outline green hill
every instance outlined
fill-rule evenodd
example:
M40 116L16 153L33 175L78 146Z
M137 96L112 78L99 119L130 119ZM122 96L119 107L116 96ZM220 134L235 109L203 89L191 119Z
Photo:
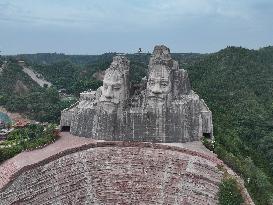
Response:
M194 62L188 69L194 90L203 97L212 111L214 120L215 150L218 155L222 159L236 171L242 175L245 180L250 182L245 184L254 198L256 204L272 204L273 188L272 190L273 174L273 75L273 48L269 47L258 50L250 50L242 48L233 47L229 47L216 53L207 56Z
M0 106L4 106L8 111L15 112L19 112L27 115L31 118L39 121L56 122L56 124L59 120L61 110L70 105L73 102L65 101L61 101L57 89L53 87L51 88L42 88L31 79L28 75L23 72L21 67L17 63L16 59L10 58L12 59L7 59L7 64L5 68L0 74Z

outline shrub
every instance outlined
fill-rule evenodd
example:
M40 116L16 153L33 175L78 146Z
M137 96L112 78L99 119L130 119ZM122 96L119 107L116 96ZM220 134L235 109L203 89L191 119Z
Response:
M13 157L17 154L18 154L24 150L32 150L50 143L56 140L55 131L55 126L53 125L49 125L44 131L44 127L40 125L31 125L25 128L15 130L10 133L6 141L5 141L1 144L5 147L0 148L0 163L8 159Z
M220 185L220 188L218 196L219 196L219 205L241 205L244 201L240 193L240 191L237 185L237 184L236 180L232 178L227 178L229 179L224 179Z
M208 139L204 137L202 140L202 142L206 148L212 151L214 151L214 141Z
M6 160L13 157L21 152L22 152L23 148L22 146L18 145L11 147L0 148L0 163L1 163Z

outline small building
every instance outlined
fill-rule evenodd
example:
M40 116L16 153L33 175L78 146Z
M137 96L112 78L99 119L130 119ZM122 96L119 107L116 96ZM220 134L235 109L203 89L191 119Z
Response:
M14 126L12 127L17 128L23 128L30 124L31 123L26 120L17 120Z
M25 66L25 61L21 60L18 60L18 64L21 66Z

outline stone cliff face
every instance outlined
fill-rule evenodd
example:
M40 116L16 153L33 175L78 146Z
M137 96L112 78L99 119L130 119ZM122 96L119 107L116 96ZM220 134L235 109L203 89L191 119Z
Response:
M217 200L218 186L221 180L223 173L217 169L217 165L222 163L217 158L208 156L192 151L180 148L171 147L164 145L144 143L104 142L91 144L77 150L72 150L62 155L51 158L25 168L17 173L13 180L0 191L1 205L14 204L185 204L202 205L217 204Z
M124 56L117 56L113 58L113 62L106 71L103 82L103 86L96 91L82 93L78 105L63 111L61 117L60 127L69 127L72 134L78 136L101 140L115 141L166 142L185 142L198 141L205 134L212 137L213 130L212 121L212 113L206 105L192 89L190 83L187 71L179 68L178 62L171 58L170 51L166 46L155 46L154 51L149 61L148 72L145 82L143 81L143 89L137 93L129 93L130 87L129 77L130 73L130 61Z

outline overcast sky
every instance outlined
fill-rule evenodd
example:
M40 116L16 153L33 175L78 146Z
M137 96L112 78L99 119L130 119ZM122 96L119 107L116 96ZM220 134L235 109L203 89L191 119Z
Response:
M273 0L0 0L0 49L3 54L33 53L42 52L54 52L72 54L99 54L107 52L136 52L140 46L145 51L152 51L154 44L165 44L174 52L215 52L229 45L240 46L255 49L273 44Z

